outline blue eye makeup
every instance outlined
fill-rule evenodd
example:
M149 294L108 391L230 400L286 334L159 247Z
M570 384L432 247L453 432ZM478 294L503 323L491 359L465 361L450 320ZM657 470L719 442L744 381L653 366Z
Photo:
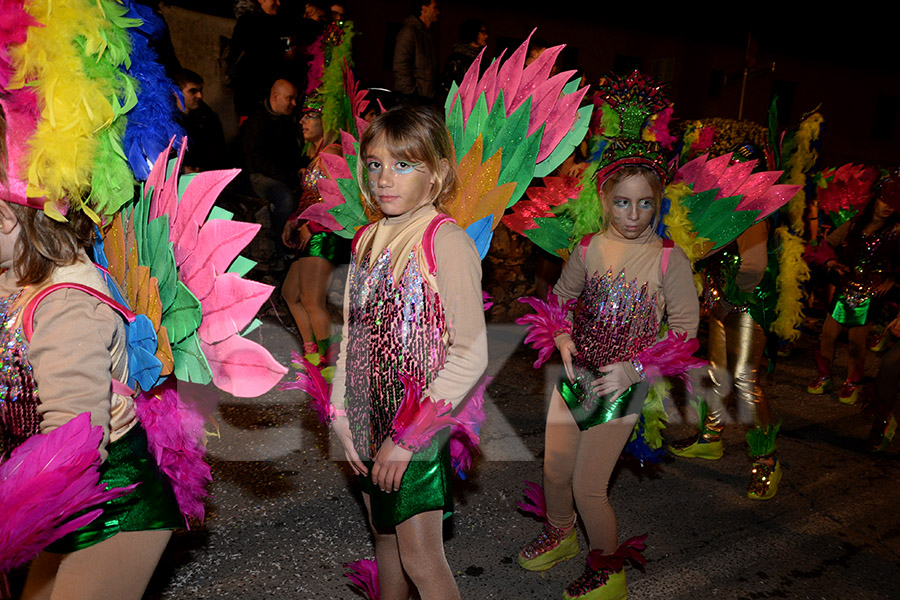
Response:
M412 163L405 161L396 161L390 168L395 175L403 175L411 173L417 169L422 163ZM366 163L368 173L374 173L379 172L384 166L378 161L371 160Z

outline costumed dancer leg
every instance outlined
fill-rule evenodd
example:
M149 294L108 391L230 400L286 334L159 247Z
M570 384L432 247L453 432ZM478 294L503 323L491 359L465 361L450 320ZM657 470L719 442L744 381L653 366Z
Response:
M547 510L547 520L541 533L524 547L518 558L519 563L524 569L540 571L546 570L561 562L577 555L578 549L575 525L576 517L573 490L573 484L578 444L581 433L559 391L554 389L549 406L545 431L544 488Z
M872 325L867 324L862 326L852 327L848 330L848 345L849 363L848 376L841 388L839 394L839 402L850 405L856 404L859 398L860 381L864 378L866 351L867 353L866 340Z
M368 494L362 493L367 512L369 524L374 538L380 596L381 600L407 600L410 594L411 584L403 570L396 532L387 533L377 530L374 525L372 519L370 498Z
M815 353L815 357L818 374L816 378L807 388L807 392L813 394L823 394L833 390L834 382L832 374L836 340L841 331L841 326L829 313L826 317L820 340L820 349Z
M891 441L897 428L897 422L893 414L893 409L895 405L900 384L900 341L895 341L892 347L882 357L876 380L875 389L876 395L874 406L875 416L868 440L868 449L873 452L883 450Z
M301 265L298 259L291 264L282 286L281 294L286 303L297 326L304 344L304 354L316 353L318 349L313 340L314 336L309 314L301 301L300 294Z
M701 390L705 392L697 405L699 431L697 435L670 444L670 452L674 455L681 457L717 460L723 456L723 444L721 438L725 423L727 399L731 391L731 378L728 371L729 361L727 350L727 336L726 327L720 319L712 316L709 321L709 352L710 366L707 372L709 380L693 386L695 390Z
M443 510L434 510L414 515L396 526L396 536L403 569L417 589L422 600L460 600L460 594L445 555L443 545ZM382 599L387 599L382 590Z
M623 562L630 557L643 561L637 551L643 549L643 540L646 536L629 540L622 546L618 546L618 534L615 514L608 501L608 487L609 479L621 453L637 422L639 414L625 416L593 427L582 433L576 461L574 487L576 504L585 526L591 547L584 573L566 588L564 598L613 600L627 597L627 588Z
M741 312L730 315L726 321L726 334L729 340L728 355L729 362L733 367L733 386L739 405L738 415L742 422L755 423L747 432L747 440L753 461L747 495L750 499L767 500L775 496L782 473L781 465L775 454L775 439L781 423L772 425L768 401L759 383L759 369L766 343L766 335L762 328L749 313Z
M93 600L105 598L120 600L140 600L172 534L172 530L155 530L155 531L121 532L108 539L87 548L63 555L43 551L32 564L22 596L22 600Z

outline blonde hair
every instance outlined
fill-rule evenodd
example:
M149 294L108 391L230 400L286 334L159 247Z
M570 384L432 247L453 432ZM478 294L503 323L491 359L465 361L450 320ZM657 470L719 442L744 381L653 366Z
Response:
M391 109L378 116L366 129L361 138L357 171L357 179L366 204L377 211L369 186L366 155L370 146L382 142L393 157L412 162L421 162L435 179L429 201L439 212L447 212L443 204L454 196L457 186L457 176L452 145L445 125L440 113L431 108L402 106ZM441 169L441 162L445 158L449 164L449 169Z
M654 211L654 216L651 222L650 226L655 232L660 220L661 203L663 196L663 187L659 177L652 169L638 165L626 165L615 171L597 186L601 200L602 218L601 231L608 230L612 221L611 211L607 209L608 202L604 202L604 199L611 196L616 185L633 176L642 176L651 189L655 206Z

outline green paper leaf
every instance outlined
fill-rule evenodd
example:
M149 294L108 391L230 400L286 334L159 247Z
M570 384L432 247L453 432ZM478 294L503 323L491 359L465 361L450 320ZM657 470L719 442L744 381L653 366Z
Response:
M171 307L175 299L176 292L174 283L177 279L177 271L173 251L173 247L168 238L169 230L168 215L163 215L146 225L146 235L141 242L141 263L150 268L151 276L156 277L159 283L160 299L164 313Z
M174 364L174 373L178 380L207 385L212 382L212 373L206 358L201 349L198 336L194 333L188 338L172 345Z
M253 319L250 324L246 327L244 331L240 333L241 336L245 337L250 333L259 327L263 323L258 319Z
M225 220L229 221L233 219L234 214L227 210L218 206L214 205L209 214L207 221L215 219Z
M450 90L445 100L444 111L445 117L449 117L449 112L450 106L459 88L458 84L453 80Z
M164 312L162 319L162 325L166 327L170 340L174 344L184 340L193 334L199 326L202 318L201 304L194 294L180 281L178 281L174 301L168 311Z
M457 165L465 153L461 151L463 140L463 125L462 102L456 102L451 112L447 115L446 122L451 139L455 149Z
M500 183L506 182L503 172L508 166L514 155L513 151L525 138L527 134L531 105L531 98L529 97L514 113L507 118L501 97L496 104L492 112L499 111L505 122L502 127L495 134L490 144L485 143L486 156L491 157L498 151L504 149L501 161L501 168ZM499 118L493 118L489 124L499 120Z
M500 90L492 108L489 113L484 131L482 132L483 150L482 163L491 157L507 143L503 141L497 141L501 138L507 138L504 132L508 124L508 120L506 116L502 90Z
M229 267L226 272L235 273L243 277L252 269L257 265L257 262L243 256L238 255Z
M533 179L535 161L537 156L545 125L541 125L537 131L517 145L505 168L501 168L498 185L510 182L514 182L516 186L507 205L507 209L520 199Z
M567 249L570 244L570 236L573 224L570 218L564 217L539 217L534 219L539 228L524 231L524 233L531 241L547 252L554 255L558 255L557 251Z
M483 133L488 119L488 113L485 95L483 91L479 96L474 108L467 120L461 147L455 147L458 160L462 156L468 153L477 138L479 134ZM483 163L483 157L480 158Z

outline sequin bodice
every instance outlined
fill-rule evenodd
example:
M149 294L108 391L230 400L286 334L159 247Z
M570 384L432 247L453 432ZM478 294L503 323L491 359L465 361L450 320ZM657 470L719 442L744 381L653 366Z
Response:
M438 295L424 278L413 249L399 281L394 281L390 249L385 249L372 265L369 256L352 256L349 278L348 318L348 339L346 343L346 406L356 449L361 455L373 457L383 441L391 432L394 417L403 399L403 388L400 375L405 374L427 387L445 361L447 350L444 339L445 325L444 311Z
M39 433L40 425L40 417L37 411L39 397L28 356L28 345L21 328L19 316L20 308L15 305L22 292L0 298L0 342L3 348L2 367L0 371L0 456L6 455L32 435Z
M900 238L893 227L867 235L861 234L855 235L847 241L842 253L844 263L851 267L851 271L840 280L839 292L851 306L856 306L872 296L876 287L882 284L894 267Z
M312 165L305 171L301 181L301 197L298 203L298 207L297 214L299 214L309 207L321 202L321 195L318 190L318 181L326 177L325 173Z
M594 374L601 367L618 361L629 360L656 340L659 330L657 311L657 294L649 292L648 283L640 284L637 280L627 281L623 271L616 275L610 269L602 275L598 272L588 277L576 309L573 330L573 340L578 351L574 361L576 367Z

